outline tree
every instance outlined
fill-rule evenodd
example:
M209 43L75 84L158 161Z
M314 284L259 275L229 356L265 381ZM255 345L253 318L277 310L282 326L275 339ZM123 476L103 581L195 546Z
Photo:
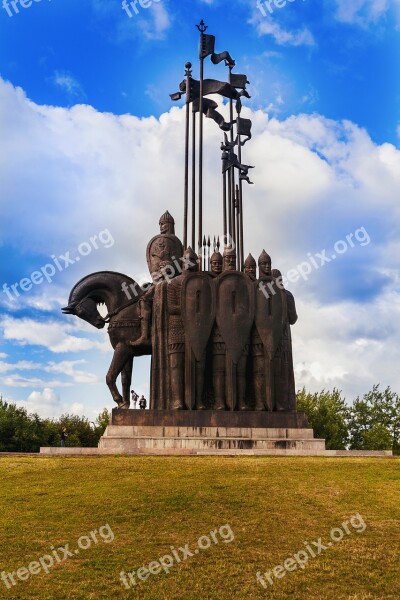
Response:
M373 386L372 390L365 394L362 399L358 397L350 409L349 414L350 449L368 449L372 450L387 449L392 449L394 454L400 454L400 399L398 395L391 390L390 386L383 391L379 389L379 384Z
M96 419L96 433L98 436L98 440L104 434L105 430L110 423L111 415L110 411L106 408L104 408L101 412Z
M85 417L66 414L61 416L58 422L59 424L59 434L64 427L67 429L68 436L66 442L66 446L71 447L97 447L99 437L95 428L92 428L90 421Z
M371 428L364 432L363 439L363 450L388 450L392 449L392 436L390 432L384 425L380 424L374 424Z
M61 439L61 431L63 427L67 428L68 434L66 445L70 447L96 447L110 420L110 414L105 408L98 416L95 423L91 423L87 418L74 415L62 415L58 420L48 419L42 419L36 414L28 414L25 408L0 400L0 452L38 452L41 446L59 446Z
M297 407L299 411L304 411L314 432L315 438L326 439L326 449L346 449L348 443L349 435L347 422L348 410L345 400L341 396L341 392L334 388L332 392L324 390L318 393L308 393L304 388L297 393Z

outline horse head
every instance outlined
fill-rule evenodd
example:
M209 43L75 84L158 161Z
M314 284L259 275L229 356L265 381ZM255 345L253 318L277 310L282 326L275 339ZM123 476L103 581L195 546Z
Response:
M64 314L69 314L77 316L82 319L94 326L98 329L103 329L106 323L104 318L99 313L97 308L97 304L96 300L88 296L81 299L83 300L71 302L68 306L61 309Z
M69 298L67 306L62 309L63 313L77 316L86 321L98 329L102 329L108 320L104 319L98 311L98 305L102 303L106 305L108 314L117 314L132 298L132 294L134 294L134 301L138 300L144 292L133 279L121 273L106 271L101 271L85 276L72 288Z

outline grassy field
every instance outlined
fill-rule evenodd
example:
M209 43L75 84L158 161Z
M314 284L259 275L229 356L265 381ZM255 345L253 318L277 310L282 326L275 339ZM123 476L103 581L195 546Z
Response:
M0 572L15 573L18 568L23 581L14 574L15 586L0 579L0 598L45 600L119 598L204 600L262 598L307 600L318 599L387 599L400 597L399 568L400 532L400 459L316 458L130 457L48 458L2 457L0 461ZM168 573L152 564L153 575L141 570L142 581L135 576L135 585L126 590L119 573L136 571L169 554L171 558L162 560L167 567L173 561ZM255 576L272 570L296 553L298 557L286 563L291 571L276 570L265 590ZM305 542L314 550L303 569ZM333 542L330 536L333 527L337 538L344 536L341 541ZM193 555L183 558L186 543ZM362 528L360 518L349 520L358 513L367 527ZM195 552L199 538L202 549ZM326 548L317 547L319 538ZM181 562L172 557L174 549Z

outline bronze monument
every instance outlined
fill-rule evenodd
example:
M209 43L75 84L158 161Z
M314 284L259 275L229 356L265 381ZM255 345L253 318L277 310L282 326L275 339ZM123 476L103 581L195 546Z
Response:
M194 415L200 411L213 413L236 412L243 415L242 423L246 422L245 413L252 412L255 416L250 421L254 424L266 412L296 412L291 333L290 328L297 320L294 298L283 286L281 273L274 269L269 255L263 249L257 263L251 254L244 260L243 202L245 182L250 183L248 173L251 166L243 164L242 152L251 135L251 120L241 118L242 98L247 96L247 76L232 73L235 63L228 52L214 53L215 38L205 33L207 28L202 21L198 28L200 32L200 81L192 79L191 63L186 63L186 77L178 93L171 96L174 101L186 96L183 232L183 244L175 232L175 222L168 210L159 218L160 232L148 242L146 256L151 282L141 287L130 277L114 272L95 273L79 281L71 292L68 305L62 312L76 315L100 329L107 323L114 354L106 382L119 409L129 409L133 357L151 354L150 410L159 415L172 411L184 411ZM206 238L203 231L203 117L213 118L224 131L222 169L221 235ZM214 64L225 61L229 77L227 83L204 78L204 61L210 55ZM218 104L205 98L211 92L229 98L230 119L227 124L215 110ZM106 303L108 314L103 318L97 310L98 303ZM122 379L122 396L115 385L119 374ZM191 212L191 232L187 230Z

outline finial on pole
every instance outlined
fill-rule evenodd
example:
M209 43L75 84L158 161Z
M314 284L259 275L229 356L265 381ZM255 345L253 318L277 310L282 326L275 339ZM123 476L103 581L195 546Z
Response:
M200 33L204 33L208 28L208 26L206 26L203 19L202 19L199 25L196 25L196 26Z

